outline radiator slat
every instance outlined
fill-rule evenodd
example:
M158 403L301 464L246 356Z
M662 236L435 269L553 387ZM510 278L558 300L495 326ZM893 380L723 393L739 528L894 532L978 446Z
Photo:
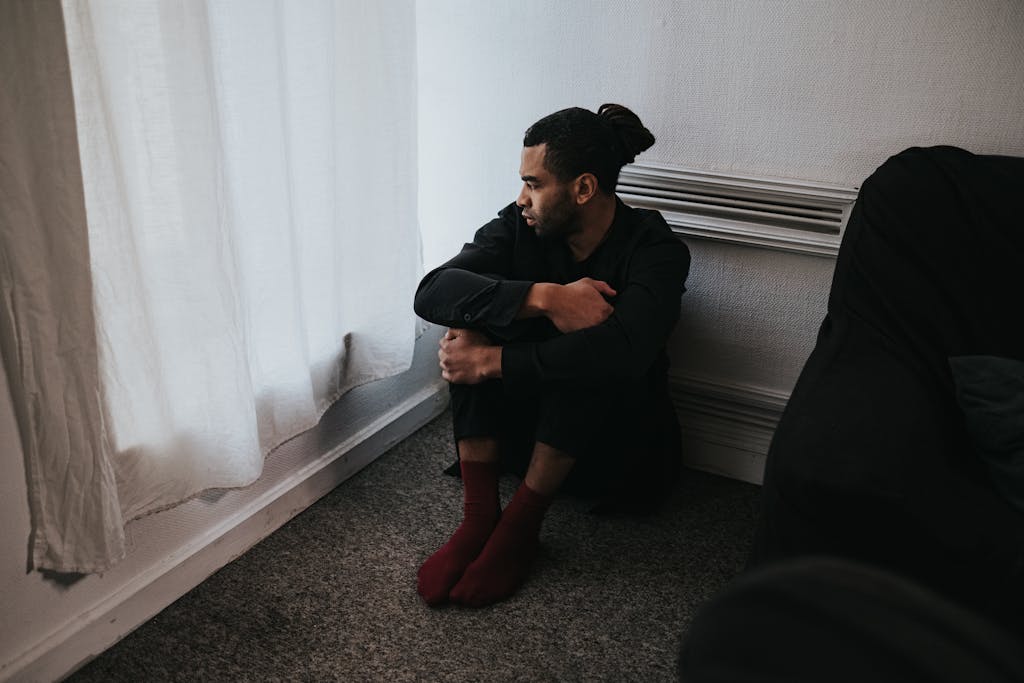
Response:
M622 169L618 189L619 196L629 205L662 211L670 225L679 235L831 257L835 257L857 190L808 181L772 178L761 178L696 171L658 164L633 164Z

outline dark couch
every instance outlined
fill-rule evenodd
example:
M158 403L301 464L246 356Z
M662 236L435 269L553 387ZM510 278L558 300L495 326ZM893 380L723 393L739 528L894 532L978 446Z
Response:
M954 147L911 148L889 159L864 182L840 248L825 321L775 434L767 460L760 521L750 565L754 567L801 555L830 555L868 563L901 574L1024 635L1024 514L999 493L958 400L949 358L967 356L997 357L1020 365L1024 353L1024 159L975 155Z

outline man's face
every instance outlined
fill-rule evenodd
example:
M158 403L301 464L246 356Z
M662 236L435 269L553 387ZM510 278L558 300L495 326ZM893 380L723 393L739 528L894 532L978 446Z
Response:
M571 191L571 184L559 182L544 166L546 143L530 147L524 147L522 151L520 174L524 185L515 203L522 208L523 216L529 226L533 227L537 235L544 238L565 237L579 230L579 211Z

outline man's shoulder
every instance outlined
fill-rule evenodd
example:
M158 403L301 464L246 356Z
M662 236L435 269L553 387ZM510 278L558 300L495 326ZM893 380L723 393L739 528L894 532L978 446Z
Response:
M675 263L684 280L688 271L691 257L689 248L671 228L662 214L656 210L627 207L627 218L631 225L628 250L631 255L631 262L638 267L654 263L660 264Z
M638 207L629 207L629 211L633 214L635 222L651 229L668 229L668 225L664 217L661 212L657 210Z
M643 242L679 242L678 238L673 231L660 211L629 206L623 203L627 221L636 240Z

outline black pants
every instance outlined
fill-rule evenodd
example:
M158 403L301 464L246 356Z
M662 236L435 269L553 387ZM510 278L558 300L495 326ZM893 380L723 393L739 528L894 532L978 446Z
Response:
M625 381L595 387L576 384L552 383L527 394L512 394L499 379L475 385L450 385L455 442L470 437L493 437L499 441L501 464L504 471L524 477L535 443L542 442L575 458L576 464L562 488L573 493L600 498L610 504L636 508L641 503L654 504L675 484L681 464L678 424L668 398L666 383L657 376Z

